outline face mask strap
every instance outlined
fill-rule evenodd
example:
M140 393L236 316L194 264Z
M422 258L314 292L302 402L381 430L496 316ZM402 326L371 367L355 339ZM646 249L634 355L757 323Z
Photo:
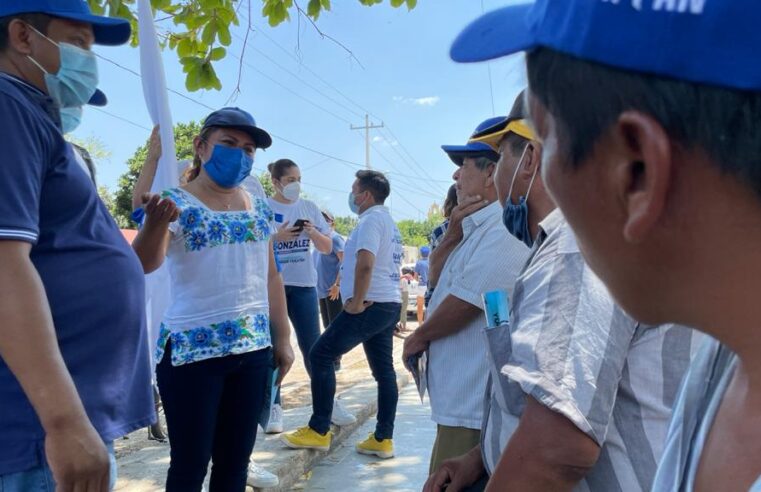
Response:
M514 187L515 180L520 169L524 159L526 155L530 144L527 144L525 147L517 166L512 179L507 199L512 202L512 194ZM532 182L533 184L533 177Z
M539 166L538 164L532 176L526 196L526 200L528 200L532 187L538 171L539 170Z
M55 46L60 49L59 44L54 41L47 36L42 33L32 25L27 23L26 26L38 35L54 45ZM29 55L26 57L45 74L49 74L49 71L45 69L42 65Z

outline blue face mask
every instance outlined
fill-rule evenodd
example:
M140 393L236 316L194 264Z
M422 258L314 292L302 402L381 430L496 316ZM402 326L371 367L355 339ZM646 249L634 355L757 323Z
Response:
M527 146L516 168L505 205L503 212L503 223L509 232L519 240L523 242L530 248L534 245L530 232L528 217L528 197L539 167L535 170L529 185L526 195L519 197L517 205L512 202L512 193L514 185L518 172L521 167L528 148Z
M351 211L353 213L358 215L360 213L360 209L361 205L356 204L356 199L357 195L354 195L352 191L351 193L350 191L348 199L348 204Z
M81 123L83 111L82 107L72 107L70 108L61 108L60 115L63 133L66 134L73 132Z
M60 108L79 107L86 105L97 89L98 79L97 59L94 53L67 43L57 43L33 28L32 29L38 34L59 48L60 57L60 68L56 74L51 74L35 60L29 56L28 57L36 66L45 73L44 77L49 96L57 103Z
M209 160L203 165L206 172L213 181L218 185L224 188L234 188L240 185L250 173L253 166L254 158L239 148L228 147L220 144L214 146L212 154Z

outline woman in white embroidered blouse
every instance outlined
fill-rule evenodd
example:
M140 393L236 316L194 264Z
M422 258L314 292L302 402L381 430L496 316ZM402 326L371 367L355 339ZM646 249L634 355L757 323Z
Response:
M171 280L172 301L164 317L156 349L157 379L167 420L171 449L171 461L166 484L166 491L196 492L201 490L210 457L213 462L210 491L245 491L249 458L255 442L257 417L269 402L264 402L273 363L279 370L278 385L293 363L283 285L275 263L271 238L272 211L263 198L250 196L240 185L250 172L256 150L271 145L271 137L257 126L252 116L237 108L225 108L208 115L200 135L194 139L195 159L186 174L187 184L152 196L144 195L145 222L133 244L147 274L155 270L166 260Z

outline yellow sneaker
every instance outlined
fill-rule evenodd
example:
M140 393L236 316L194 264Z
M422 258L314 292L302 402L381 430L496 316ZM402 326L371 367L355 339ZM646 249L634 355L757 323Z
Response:
M324 435L319 434L308 426L304 426L294 431L287 433L281 435L281 441L287 446L294 449L311 449L323 451L327 451L330 449L332 434L330 431Z
M356 449L359 453L367 455L374 455L384 459L392 458L394 456L393 443L393 439L386 439L379 441L376 439L374 433L370 433L366 440L357 444Z

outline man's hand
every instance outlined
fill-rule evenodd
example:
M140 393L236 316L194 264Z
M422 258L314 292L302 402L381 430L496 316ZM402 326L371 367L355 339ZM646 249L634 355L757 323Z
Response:
M356 298L351 298L345 302L343 309L349 314L353 315L357 315L362 313L369 307L374 303L370 301L359 302Z
M274 358L274 362L279 371L278 378L276 382L276 386L280 386L284 378L291 368L295 359L294 353L289 341L286 343L276 343L273 354Z
M288 227L290 222L286 221L278 230L273 239L277 242L284 242L294 240L300 236L301 232L298 228Z
M330 287L328 294L329 300L334 301L338 299L340 294L340 287L335 284Z
M143 205L146 216L146 226L151 228L155 227L166 228L168 224L175 221L179 218L180 210L172 200L167 198L162 199L158 194L145 193L142 198Z
M409 359L423 352L428 349L430 342L423 340L420 329L418 329L412 334L405 338L403 349L402 359L405 365L406 366ZM409 370L412 370L408 367Z
M452 211L449 218L449 224L447 228L446 234L456 238L462 239L463 235L462 226L462 222L464 218L472 214L485 207L489 202L483 199L479 194L475 196L465 197Z
M72 423L46 432L45 443L45 454L55 480L57 491L78 491L109 492L110 466L107 448L87 418L83 417Z
M486 473L480 454L480 448L475 448L466 454L456 458L444 461L438 471L430 476L424 486L423 492L440 492L446 490L446 492L458 492L474 484Z

